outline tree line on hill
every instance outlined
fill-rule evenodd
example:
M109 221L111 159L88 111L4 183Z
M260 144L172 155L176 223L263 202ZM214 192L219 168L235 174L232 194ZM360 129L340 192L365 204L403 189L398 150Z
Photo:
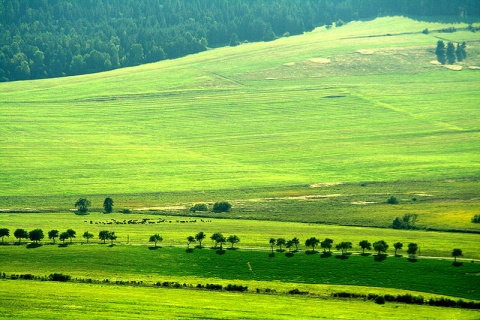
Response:
M342 24L349 21L389 15L448 16L460 19L480 16L480 7L477 0L427 0L419 2L400 0L274 0L268 1L246 0L110 0L53 0L49 1L15 0L0 1L0 81L8 81L57 77L98 72L175 58L217 47L229 45L237 45L242 42L269 41L283 36L296 35L323 25Z

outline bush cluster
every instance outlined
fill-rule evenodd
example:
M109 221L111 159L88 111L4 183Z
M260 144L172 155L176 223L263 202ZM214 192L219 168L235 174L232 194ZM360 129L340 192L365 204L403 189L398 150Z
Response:
M380 295L370 293L369 295L364 294L360 294L348 292L337 292L332 294L333 297L339 298L343 298L360 299L374 301L378 304L383 304L386 302L393 302L409 304L422 305L427 304L431 306L448 307L453 307L471 309L480 309L480 302L457 300L456 301L448 298L432 298L426 301L423 296L416 296L409 294L403 294L394 296L390 294Z

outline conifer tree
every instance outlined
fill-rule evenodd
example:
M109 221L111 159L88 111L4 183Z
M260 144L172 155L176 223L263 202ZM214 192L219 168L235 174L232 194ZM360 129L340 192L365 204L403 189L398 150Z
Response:
M443 41L439 40L437 43L437 47L435 53L437 57L438 62L439 62L442 64L446 64L446 56L445 45Z

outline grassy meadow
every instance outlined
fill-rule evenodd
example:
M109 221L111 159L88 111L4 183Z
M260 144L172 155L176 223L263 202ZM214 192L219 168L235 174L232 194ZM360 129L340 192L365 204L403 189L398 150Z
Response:
M73 318L92 319L156 319L160 316L167 319L180 318L237 319L316 319L320 318L337 319L369 319L376 317L383 319L437 319L443 317L450 319L478 319L478 312L469 310L408 305L387 304L382 306L361 301L337 300L273 295L239 294L233 293L134 287L93 286L87 284L39 282L1 282L4 289L0 291L0 310L5 318L63 319L66 313ZM115 298L114 304L111 298Z
M58 318L63 314L85 318L158 318L159 313L168 318L286 318L478 319L478 311L387 303L381 306L369 301L331 299L331 292L405 293L480 300L479 225L470 221L479 212L480 134L480 45L478 34L466 30L467 24L424 23L399 16L350 23L340 28L320 28L300 36L211 50L183 58L102 73L45 80L0 83L0 228L10 228L10 235L0 247L0 271L8 274L29 273L43 277L56 271L80 278L143 281L150 284L159 281L177 281L181 283L237 283L254 288L273 288L282 294L293 288L309 291L312 295L233 293L92 284L0 280L0 318ZM359 240L386 240L393 254L393 242L418 243L423 257L416 262L407 261L405 249L381 262L355 254L344 260L305 254L304 241L311 236L351 242L356 253ZM44 241L36 248L13 244L16 228L66 231L70 227L78 232L74 244L63 247ZM437 40L467 43L468 57L459 72L433 64ZM301 251L290 257L278 252L269 258L269 237L301 238ZM240 236L239 250L228 250L222 255L216 254L208 237L215 232ZM226 214L187 211L194 203L224 201L232 202L233 211ZM96 235L102 230L114 231L118 238L115 246L102 245L94 238L88 246L81 237L86 230ZM390 230L393 219L408 213L418 214L417 230ZM186 253L186 237L203 231L207 234L204 249ZM82 196L92 200L91 214L79 217L72 212L75 201ZM463 266L453 267L449 258L453 248L463 249ZM114 198L114 214L100 214L103 198ZM158 232L164 239L158 250L149 250L148 238ZM159 223L139 225L113 223L146 218ZM456 33L441 33L437 30L455 25ZM392 194L400 201L395 206L385 203ZM128 207L132 214L118 213Z
M302 185L330 182L347 182L452 179L478 176L478 106L479 100L478 71L468 68L479 64L477 34L465 31L449 34L432 32L443 25L398 18L383 18L370 22L354 22L343 27L328 30L321 28L301 36L214 50L180 59L86 76L0 84L1 141L0 174L1 205L17 196L137 194L174 191L183 192ZM463 71L456 72L430 64L438 37L468 42L469 59L465 62ZM427 35L420 33L425 27L433 31ZM30 203L19 203L28 208Z

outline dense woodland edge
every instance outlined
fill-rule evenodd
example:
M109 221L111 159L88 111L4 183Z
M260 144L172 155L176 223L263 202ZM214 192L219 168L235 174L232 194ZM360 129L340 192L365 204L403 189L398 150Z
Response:
M9 81L58 77L92 73L176 58L222 46L235 46L245 42L271 41L277 38L300 34L310 31L319 26L339 26L350 21L395 15L431 17L445 17L454 21L468 21L480 17L480 6L477 0L425 0L420 2L400 0L274 0L268 1L246 0L79 0L0 0L0 81Z

